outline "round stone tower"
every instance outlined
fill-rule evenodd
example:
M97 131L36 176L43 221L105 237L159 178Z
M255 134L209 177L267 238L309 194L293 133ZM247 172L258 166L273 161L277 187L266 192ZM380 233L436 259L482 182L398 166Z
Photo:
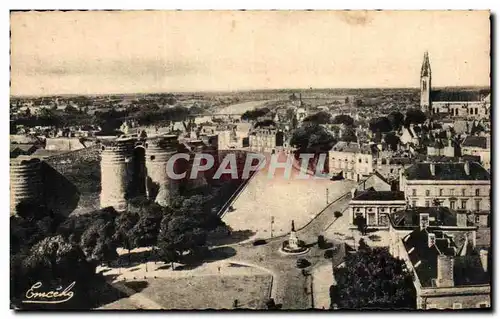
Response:
M25 156L20 156L10 160L10 211L11 215L16 214L16 205L23 201L37 202L43 198L42 193L41 161L36 158L32 158Z
M129 138L103 142L101 153L101 183L100 208L112 206L116 211L121 212L127 210L127 192L131 176L131 171L133 168L133 152L135 144L135 139Z
M178 194L178 181L170 180L167 173L167 162L178 150L179 144L177 135L163 135L160 136L148 138L146 142L146 150L145 154L147 175L146 190L148 198L153 200L161 206L168 206L172 196Z

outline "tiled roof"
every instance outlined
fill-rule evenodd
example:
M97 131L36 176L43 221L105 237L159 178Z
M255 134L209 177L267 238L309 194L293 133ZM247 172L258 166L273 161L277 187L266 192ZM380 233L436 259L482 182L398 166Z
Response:
M486 149L487 147L487 138L483 136L467 136L463 142L462 145L464 147L477 147Z
M361 192L352 200L360 200L358 201L365 200L374 200L384 201L405 200L404 192L398 191L363 191L365 192Z
M485 284L489 283L490 279L489 274L483 270L481 262L478 253L471 247L464 256L457 256L455 248L457 248L452 238L441 232L433 232L436 237L435 245L429 246L428 237L430 232L426 229L417 229L403 238L403 243L409 258L414 267L420 282L423 287L434 287L433 279L437 279L437 260L440 255L452 256L454 260L453 273L454 286L459 286Z
M431 93L431 101L440 102L466 102L481 101L489 94L490 90L459 90L446 89L442 90L433 90Z
M431 163L417 163L404 170L408 180L490 180L490 174L479 164L475 162L469 162L469 175L465 171L465 163L434 163L435 167L435 173L433 176L430 169Z

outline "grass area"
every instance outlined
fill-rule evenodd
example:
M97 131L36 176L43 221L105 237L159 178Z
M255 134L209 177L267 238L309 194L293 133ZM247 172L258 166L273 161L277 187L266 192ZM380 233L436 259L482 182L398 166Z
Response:
M236 298L240 308L249 309L265 309L265 303L269 296L272 277L269 275L264 275L241 276L200 276L192 277L148 279L146 287L134 285L130 283L126 284L131 288L141 292L146 297L156 302L166 309L233 309L233 303Z

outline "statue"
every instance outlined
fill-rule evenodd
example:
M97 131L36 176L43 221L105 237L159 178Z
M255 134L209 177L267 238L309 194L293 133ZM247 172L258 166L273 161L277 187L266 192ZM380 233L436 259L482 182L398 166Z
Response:
M298 243L298 239L295 233L295 227L293 219L292 221L292 226L289 238L289 240L288 244L289 248L294 249L298 249L299 247Z

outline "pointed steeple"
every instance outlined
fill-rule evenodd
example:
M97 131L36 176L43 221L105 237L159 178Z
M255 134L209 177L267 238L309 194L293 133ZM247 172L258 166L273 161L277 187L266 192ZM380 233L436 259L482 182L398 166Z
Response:
M430 65L428 52L426 51L424 54L424 58L421 69L421 77L428 76L432 75L431 74L431 69Z

